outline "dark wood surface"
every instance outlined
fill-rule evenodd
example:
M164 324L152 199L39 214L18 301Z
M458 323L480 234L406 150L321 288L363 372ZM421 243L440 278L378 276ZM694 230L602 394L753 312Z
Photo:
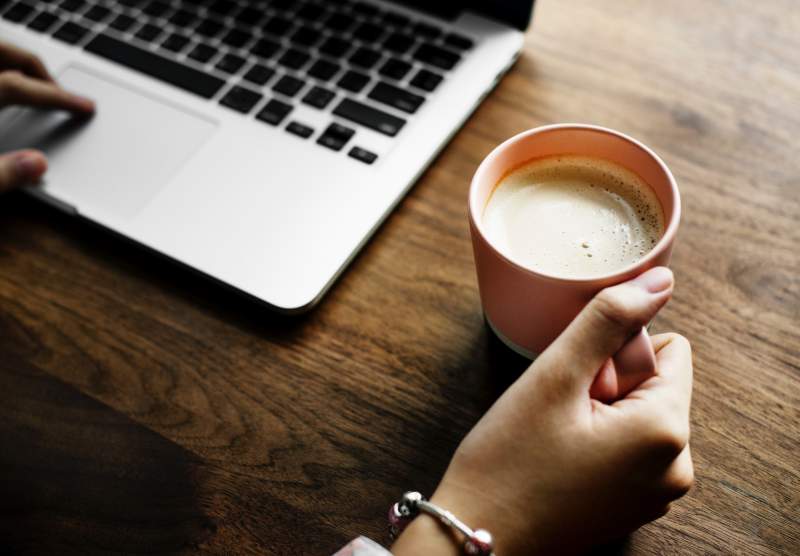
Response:
M800 554L800 20L796 1L539 1L522 59L450 144L317 310L304 318L280 318L175 265L169 264L89 225L70 219L17 193L0 198L0 552L19 554L170 553L328 555L358 533L383 541L386 506L408 487L431 492L458 441L522 366L488 334L480 311L465 213L467 184L478 163L499 142L524 129L551 122L580 121L610 126L638 137L662 155L676 174L686 207L673 263L678 283L674 299L655 322L656 329L681 331L693 342L696 364L692 443L697 473L696 488L667 515L607 552L625 554Z

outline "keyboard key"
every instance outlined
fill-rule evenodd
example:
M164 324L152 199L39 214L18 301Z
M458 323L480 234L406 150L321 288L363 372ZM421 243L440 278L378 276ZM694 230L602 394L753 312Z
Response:
M414 58L425 63L436 66L443 69L452 69L460 59L459 55L450 51L429 43L424 43L414 52Z
M198 43L194 48L188 55L188 57L201 63L205 63L209 61L217 52L215 48L207 44L203 43Z
M341 12L334 12L331 16L325 23L326 28L336 31L344 32L350 29L354 24L356 20L353 17Z
M83 16L91 21L100 22L104 20L111 14L111 10L103 6L94 5Z
M257 114L256 118L262 121L275 126L279 125L292 110L292 106L288 104L272 98Z
M355 93L359 92L368 84L370 80L369 76L353 70L348 70L341 78L338 82L339 87Z
M350 42L337 37L330 37L317 48L322 53L330 56L336 58L342 57L345 53L349 51L352 46Z
M194 14L184 9L179 9L167 20L175 26L182 27L187 27L193 23L196 18Z
M379 73L396 80L401 80L409 72L412 67L411 63L395 58L391 58L380 68Z
M290 48L278 59L278 63L289 68L297 70L303 67L310 60L310 56L305 52L294 48Z
M240 70L246 61L244 58L234 54L226 54L218 61L215 67L222 71L230 74L234 74Z
M327 81L340 71L341 67L338 65L328 61L320 59L315 62L308 71L308 75L324 81Z
M165 49L174 52L179 52L189 44L190 40L187 36L180 34L176 33L172 33L162 42L161 46Z
M161 17L170 9L169 5L159 0L155 0L146 6L142 11L146 14L153 17Z
M264 97L260 94L240 86L234 86L226 93L220 101L220 104L242 113L247 113Z
M48 12L41 12L29 22L27 26L35 31L44 32L55 24L55 22L59 20L57 16Z
M141 40L146 41L152 41L162 33L162 29L154 24L144 24L134 35Z
M424 91L433 91L442 81L442 76L437 73L434 73L425 69L421 69L417 73L411 81L412 85Z
M262 64L255 64L244 74L244 79L258 85L263 85L275 74L275 70Z
M358 26L352 33L354 37L365 42L375 42L383 33L383 29L376 24L365 22Z
M277 42L270 39L263 38L256 42L252 49L253 53L263 58L269 58L279 51L281 47L280 43Z
M331 101L335 96L334 92L318 86L314 86L304 97L302 100L303 103L307 104L319 109L324 109Z
M271 0L270 5L274 10L281 11L287 11L294 7L296 0Z
M285 75L273 85L272 89L289 97L292 97L297 94L299 90L303 88L305 82L292 76Z
M310 127L300 123L296 121L292 121L287 125L286 130L291 133L296 135L302 138L308 138L313 134L314 130Z
M34 12L34 8L31 6L22 2L18 2L3 13L3 18L9 21L18 23L26 19Z
M295 43L305 47L309 47L315 44L320 40L321 36L320 31L308 26L300 26L291 37L290 40Z
M345 126L336 123L332 123L328 127L317 140L318 144L325 146L335 151L341 150L344 146L352 137L355 133L355 130Z
M413 26L413 30L415 34L424 37L428 39L433 39L437 37L442 33L441 29L423 22L419 22Z
M278 37L281 37L287 34L289 30L293 27L293 23L289 20L278 16L275 16L268 21L263 27L264 31Z
M429 92L435 90L438 85L439 85L444 78L440 75L425 69L421 69L410 82L411 85Z
M352 64L367 69L371 69L381 57L380 53L374 50L364 47L360 47L350 56L349 61Z
M367 164L371 164L377 159L377 155L360 147L355 146L349 151L348 156Z
M251 33L234 28L224 35L221 40L225 44L237 48L242 48L245 44L249 42L252 37Z
M133 17L125 14L120 14L110 23L110 27L114 29L122 32L126 31L132 27L136 21Z
M415 42L414 38L412 36L402 33L393 33L387 37L383 44L384 48L393 52L400 54L407 52Z
M321 19L325 13L326 10L318 4L307 3L300 8L296 13L297 17L304 20L313 22Z
M389 136L395 136L405 124L405 120L394 116L351 99L343 99L333 111L334 115L344 118Z
M60 8L68 12L77 13L81 11L85 6L85 2L82 0L63 0L59 5Z
M208 7L209 12L224 16L225 15L229 15L236 7L236 3L231 0L214 0Z
M209 19L203 19L196 28L196 32L206 37L210 38L214 37L223 29L223 25L216 21Z
M80 42L85 37L89 30L82 26L73 22L67 22L59 28L53 35L54 38L69 44L74 44Z
M254 27L258 25L264 16L263 10L253 7L244 7L235 17L237 23L246 26Z
M130 68L163 81L205 98L211 98L221 89L225 82L221 79L168 59L123 41L118 40L105 34L99 34L86 45L86 50Z
M453 47L459 50L467 50L472 48L474 44L474 41L464 36L458 34L452 33L448 33L444 38L444 43L448 46Z
M369 98L409 113L414 113L424 101L424 97L404 90L384 82L379 82L368 95Z

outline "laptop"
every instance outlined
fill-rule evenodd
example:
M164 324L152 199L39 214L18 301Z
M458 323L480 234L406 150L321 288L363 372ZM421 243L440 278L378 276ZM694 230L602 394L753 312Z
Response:
M463 2L275 0L0 0L0 37L39 55L64 88L94 98L98 108L93 118L81 120L64 113L10 107L0 113L0 151L26 147L41 148L49 157L49 171L41 184L28 192L66 212L89 220L201 272L282 312L295 313L313 308L428 165L518 57L533 8L533 0L467 0Z

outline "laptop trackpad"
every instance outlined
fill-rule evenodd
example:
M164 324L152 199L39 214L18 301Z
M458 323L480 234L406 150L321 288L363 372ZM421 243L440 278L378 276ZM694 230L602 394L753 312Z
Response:
M70 65L58 78L59 83L69 90L85 94L96 101L98 112L89 120L79 120L63 112L18 109L0 122L0 153L16 148L33 147L43 150L49 158L49 168L42 185L47 193L76 207L80 213L89 208L124 217L134 216L167 183L213 133L217 125L213 121L191 113L90 70Z

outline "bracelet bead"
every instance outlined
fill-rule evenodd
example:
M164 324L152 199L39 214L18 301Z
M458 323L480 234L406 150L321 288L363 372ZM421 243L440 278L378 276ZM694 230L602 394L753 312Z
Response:
M473 533L465 542L464 549L466 553L471 556L491 556L493 549L493 539L490 533L483 529L476 529Z
M392 539L396 538L421 511L430 515L448 526L452 527L461 533L465 538L463 545L464 552L469 556L493 556L493 539L491 534L483 529L472 530L451 513L426 500L419 492L410 491L405 493L400 501L391 506L388 514L389 528Z

